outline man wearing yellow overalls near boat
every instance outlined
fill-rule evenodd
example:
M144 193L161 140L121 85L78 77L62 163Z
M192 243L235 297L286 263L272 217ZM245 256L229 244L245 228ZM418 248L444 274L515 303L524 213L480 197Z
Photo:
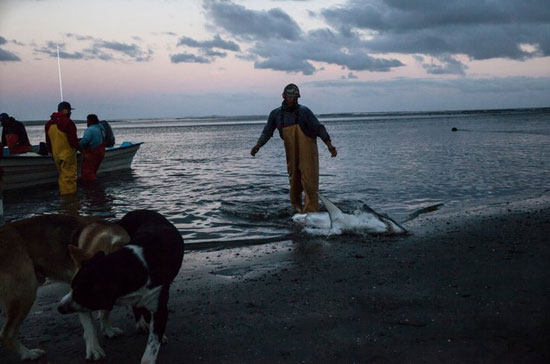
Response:
M319 166L317 143L317 137L321 138L330 152L332 157L336 157L337 149L332 145L330 137L324 126L320 123L310 109L297 103L300 96L299 88L294 84L290 84L285 87L282 95L283 99L282 106L273 110L270 114L267 122L257 143L250 152L253 157L259 150L272 136L275 129L279 130L280 135L284 142L290 186L290 200L295 212L302 213L314 212L318 211ZM304 203L302 206L302 192L305 193Z
M77 187L77 158L76 151L79 147L79 143L76 130L76 126L70 118L72 108L68 102L63 101L58 106L58 112L52 114L50 119L45 126L46 142L49 153L51 152L56 166L59 172L58 182L60 194L64 195L76 193Z

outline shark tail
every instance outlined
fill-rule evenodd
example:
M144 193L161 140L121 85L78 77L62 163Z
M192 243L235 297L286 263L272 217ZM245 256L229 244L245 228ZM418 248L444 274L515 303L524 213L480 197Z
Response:
M432 212L438 210L441 206L445 205L443 203L440 203L419 209L408 215L408 217L400 223L404 223L412 220L422 214Z

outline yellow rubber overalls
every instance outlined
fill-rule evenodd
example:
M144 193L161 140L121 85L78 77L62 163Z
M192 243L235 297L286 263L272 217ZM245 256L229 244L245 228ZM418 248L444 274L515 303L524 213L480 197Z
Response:
M281 128L284 141L289 178L290 188L290 201L295 211L301 213L318 212L319 169L318 152L316 139L308 137L302 130L298 124L287 126ZM305 198L303 208L302 205L302 192L305 192Z
M59 130L55 123L48 128L48 135L51 141L52 153L55 164L59 172L58 182L60 194L62 195L75 193L77 189L77 161L76 150L70 146L66 135L63 131Z

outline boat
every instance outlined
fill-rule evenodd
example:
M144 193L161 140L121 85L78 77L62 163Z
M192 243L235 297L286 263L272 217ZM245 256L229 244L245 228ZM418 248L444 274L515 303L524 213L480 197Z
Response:
M2 184L5 191L52 184L56 184L58 179L58 172L50 155L42 155L32 152L14 155L10 155L5 147L3 151L4 155L0 160L0 166L3 170ZM105 156L97 172L98 176L104 175L110 172L127 170L131 169L131 165L134 157L142 143L123 142L122 144L106 148ZM82 155L78 151L78 176L81 176L81 167ZM38 150L35 146L34 150Z

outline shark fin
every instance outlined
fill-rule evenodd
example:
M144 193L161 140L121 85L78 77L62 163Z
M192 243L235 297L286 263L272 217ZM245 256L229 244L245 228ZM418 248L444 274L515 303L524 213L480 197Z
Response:
M330 228L334 227L333 226L333 223L338 217L342 215L342 211L327 198L322 195L319 192L318 194L321 200L325 206L329 214L331 225L330 223Z

